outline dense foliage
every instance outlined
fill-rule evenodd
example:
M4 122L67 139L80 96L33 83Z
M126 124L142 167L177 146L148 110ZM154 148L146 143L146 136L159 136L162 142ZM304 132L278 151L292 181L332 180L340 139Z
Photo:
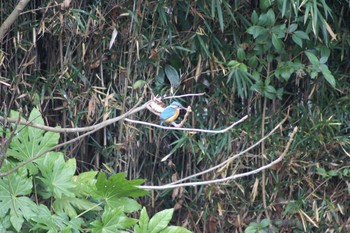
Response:
M147 93L144 102L154 95L205 93L201 96L193 96L176 99L185 106L191 105L193 111L186 127L210 129L221 129L245 115L249 116L248 120L226 133L220 134L190 133L153 128L121 121L65 147L63 152L51 152L1 179L0 202L8 203L0 208L0 218L4 220L4 226L18 231L22 227L47 230L46 225L60 221L64 223L55 230L91 228L96 232L109 222L118 222L118 217L123 218L121 229L132 228L137 232L149 221L148 214L168 209L165 228L168 224L174 207L174 224L183 226L195 232L256 232L260 230L307 232L349 232L350 156L350 84L349 79L350 49L350 6L348 1L301 0L244 0L240 1L214 0L182 1L66 1L36 0L29 3L1 41L0 60L0 82L1 116L11 117L10 110L22 110L32 121L65 128L91 125L122 114L132 108L140 99L145 85ZM133 187L142 183L138 178L145 179L147 184L165 184L213 166L250 146L272 129L287 113L289 107L291 115L281 129L259 147L242 156L225 168L198 178L202 180L210 180L258 168L280 155L294 126L299 128L291 149L283 163L257 175L222 184L152 192L152 197L141 197L142 205L147 207L136 217L129 214L142 208L133 198L144 196L143 190L137 190L135 196L121 195L125 202L112 201L115 208L111 208L103 193L98 194L98 181L108 182L116 177ZM60 135L24 126L17 126L18 133L6 152L7 158L0 169L4 173L14 166L57 144L78 137L81 133L64 133ZM14 1L1 1L1 23L5 20L15 8ZM131 117L148 122L159 122L158 117L146 110ZM1 136L1 144L14 128L9 127ZM82 218L91 220L89 227L82 224ZM171 153L170 159L163 163L159 160ZM12 197L21 207L9 204ZM27 140L34 150L28 150ZM96 178L96 170L103 170ZM103 174L115 174L108 178Z

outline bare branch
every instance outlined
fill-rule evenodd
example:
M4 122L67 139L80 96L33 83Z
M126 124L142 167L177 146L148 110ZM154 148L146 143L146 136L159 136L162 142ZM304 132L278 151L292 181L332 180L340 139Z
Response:
M14 22L15 22L19 15L24 9L29 2L31 0L21 0L12 12L2 24L0 28L0 41L2 44L3 39L5 36L8 30Z
M297 131L297 127L295 127L286 146L284 151L281 156L277 159L266 165L252 171L239 174L227 177L221 179L217 179L208 181L196 182L191 182L180 184L171 184L159 186L138 186L138 188L150 190L159 190L170 189L189 186L207 185L212 184L225 182L231 180L237 179L243 177L253 175L269 168L278 163L282 161L285 156L286 156L290 146Z
M210 172L224 166L235 159L251 150L269 137L279 128L280 128L283 123L288 119L289 115L289 110L285 118L269 132L266 136L262 138L257 142L251 146L237 154L228 159L221 163L213 167L203 171L189 176L174 182L170 183L170 185L171 185L183 182L184 181Z
M139 124L156 127L158 128L174 130L186 131L193 132L201 132L206 133L219 134L227 132L229 130L238 124L242 122L248 118L247 114L246 116L245 116L236 122L232 124L228 127L221 130L211 130L192 128L188 128L170 127L162 126L158 124L155 124L142 121L134 120L127 118L124 119L124 120L132 123Z

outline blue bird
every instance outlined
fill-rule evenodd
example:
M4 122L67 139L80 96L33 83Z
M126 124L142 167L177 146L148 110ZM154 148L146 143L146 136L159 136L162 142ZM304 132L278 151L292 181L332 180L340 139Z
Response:
M160 117L161 122L160 125L163 125L164 122L171 123L178 117L181 108L182 109L186 109L178 102L174 101L161 112Z

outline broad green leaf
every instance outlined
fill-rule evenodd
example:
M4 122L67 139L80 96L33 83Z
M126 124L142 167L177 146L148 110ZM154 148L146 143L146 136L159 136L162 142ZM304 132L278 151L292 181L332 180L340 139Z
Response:
M271 0L260 0L259 2L259 6L262 11L264 11L271 5L271 1L270 3Z
M75 159L70 159L65 161L62 153L58 152L50 152L43 159L38 162L38 166L41 172L42 177L38 177L43 183L43 190L40 194L45 198L53 197L58 198L62 198L63 195L69 197L73 197L75 196L72 190L76 187L75 183L73 181L73 177L76 170L76 163Z
M254 10L251 16L251 21L253 25L256 25L258 22L258 16L255 10Z
M139 89L144 87L144 86L147 82L143 80L137 80L133 85L133 89Z
M316 66L319 66L319 61L317 57L312 53L308 51L305 51L305 53L311 63Z
M321 57L320 59L320 63L323 64L325 64L327 62L328 58L329 57Z
M171 85L176 87L180 85L181 82L180 77L178 73L174 67L170 65L165 65L164 69L165 73L171 84Z
M320 67L320 69L324 77L331 86L334 87L336 86L336 81L334 77L331 72L326 65L322 64Z
M162 231L160 232L163 233L191 233L191 231L190 231L185 228L177 226L169 226Z
M257 56L251 56L248 60L248 66L251 68L256 68L258 64L258 60Z
M338 176L338 172L335 170L331 170L327 173L331 176Z
M239 66L240 63L239 62L235 60L232 60L228 62L227 65L227 66L231 68L235 68Z
M268 227L269 223L270 225L270 220L268 219L263 219L259 224L261 228L265 228Z
M120 208L116 208L110 209L111 208L106 208L102 216L102 217L101 221L95 221L90 224L94 226L91 230L92 233L112 233L127 232L122 230L134 226L137 222L137 220L132 218L128 218L123 212L123 208L121 206Z
M260 26L252 26L247 29L247 33L253 35L254 40L255 39L259 36L263 36L267 34L268 32L269 31L265 28Z
M276 91L276 95L279 100L282 100L283 95L284 91L284 90L283 86L282 88L280 88Z
M328 47L324 46L320 46L321 57L327 57L327 59L330 55L330 49Z
M163 69L160 69L159 74L156 76L155 81L157 86L161 86L160 85L164 84L165 80L165 74Z
M302 39L309 40L309 38L307 34L303 31L295 31L293 34L297 36L297 37Z
M0 219L4 217L9 213L10 217L10 221L13 227L19 232L25 219L28 220L35 215L35 211L37 207L35 203L29 198L25 195L29 195L32 191L32 177L28 178L27 170L22 168L16 172L4 177L0 178ZM2 165L6 166L7 164Z
M237 50L237 58L241 61L242 61L246 58L246 54L243 48L239 47Z
M289 32L287 33L292 33L297 29L298 25L296 24L290 24L287 31Z
M161 231L167 227L172 217L174 210L175 209L166 209L157 213L150 219L149 224L149 228L148 226L149 233L157 233Z
M145 180L138 179L134 180L129 180L131 181L125 179L125 173L120 173L112 175L108 180L105 173L101 172L98 176L97 181L95 185L95 188L92 194L92 197L98 200L105 201L108 206L114 207L114 204L122 204L124 203L120 200L124 200L125 209L127 204L132 204L132 201L125 202L124 198L131 197L135 198L146 195L148 192L144 190L138 188L135 186L141 185ZM135 202L131 208L135 208Z
M115 207L124 206L124 212L129 213L136 211L137 211L142 208L141 207L141 206L136 200L126 197L121 197L117 198L112 198L108 200L108 203L110 207Z
M59 133L47 132L43 130L31 127L24 126L19 127L16 135L11 142L10 146L7 152L9 157L13 157L21 161L25 161L33 157L42 152L51 148L57 144L60 136ZM35 107L31 112L28 121L41 125L44 125L44 123L40 113ZM36 173L36 168L31 165L27 165L31 172L31 174ZM18 113L13 114L18 116Z
M69 197L63 196L62 198L58 198L54 200L53 206L54 208L56 213L65 213L70 217L76 217L77 215L77 210L85 211L86 210L101 211L102 209L98 204L88 201L89 200L73 197Z
M86 172L80 173L77 177L76 175L73 179L76 185L76 187L74 190L77 197L88 196L90 196L92 193L95 186L96 181L95 177L98 172L96 171L88 171L90 172Z
M34 232L40 232L45 230L47 232L57 232L66 231L64 230L68 228L72 231L69 232L82 232L81 225L85 222L80 218L69 218L67 214L63 213L55 214L51 214L50 210L44 205L40 205L38 208L37 214L31 220L32 225L33 223L33 227L31 230Z
M275 14L273 10L271 9L269 9L267 13L266 13L268 21L268 26L270 26L270 27L274 25L276 21L275 20Z
M135 225L134 230L135 233L148 233L149 216L148 215L145 207L143 207L141 211L140 217L139 221L137 225Z
M283 47L282 41L274 34L272 34L272 43L275 48L278 52L282 52L281 51Z
M298 35L293 34L292 36L292 40L298 45L301 47L302 47L302 39L297 36Z

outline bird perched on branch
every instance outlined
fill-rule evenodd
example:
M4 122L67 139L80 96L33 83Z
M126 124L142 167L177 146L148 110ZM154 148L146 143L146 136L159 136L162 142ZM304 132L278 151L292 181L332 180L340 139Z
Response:
M160 117L161 122L160 125L163 125L164 122L168 123L172 123L178 116L180 112L180 109L186 109L178 102L174 101L161 112Z

